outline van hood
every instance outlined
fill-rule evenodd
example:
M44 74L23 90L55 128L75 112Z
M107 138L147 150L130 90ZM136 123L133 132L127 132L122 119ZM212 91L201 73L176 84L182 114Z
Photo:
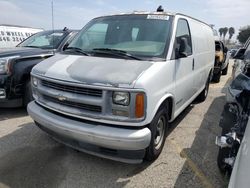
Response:
M58 54L54 56L45 60L34 67L32 71L32 74L59 80L81 83L91 85L119 87L123 87L130 88L134 87L135 82L139 76L153 64L151 61L143 61L122 59L101 57L95 57L72 55Z
M15 48L0 49L0 58L12 56L19 56L21 57L30 56L42 54L48 53L52 53L52 50L37 48L20 47L13 47Z

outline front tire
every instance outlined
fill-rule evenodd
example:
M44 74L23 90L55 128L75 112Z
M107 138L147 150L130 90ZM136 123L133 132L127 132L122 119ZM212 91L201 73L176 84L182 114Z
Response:
M168 130L168 120L169 120L166 108L160 108L160 109L157 113L152 121L149 126L149 128L151 131L151 141L149 146L146 150L146 152L145 159L148 161L152 161L156 159L157 159L161 152L165 143L167 128Z

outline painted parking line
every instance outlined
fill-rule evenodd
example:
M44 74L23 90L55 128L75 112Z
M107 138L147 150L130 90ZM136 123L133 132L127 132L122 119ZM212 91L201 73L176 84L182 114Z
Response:
M180 156L186 159L187 164L189 167L195 174L200 180L204 186L204 187L208 188L212 188L214 187L209 180L202 171L203 170L200 170L196 164L189 158L185 151L183 151L181 147L173 140L168 140L174 147L176 151L180 154Z

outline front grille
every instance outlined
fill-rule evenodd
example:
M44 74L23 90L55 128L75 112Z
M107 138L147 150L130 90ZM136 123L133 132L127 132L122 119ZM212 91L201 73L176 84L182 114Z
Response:
M53 102L59 104L75 108L84 110L89 111L101 113L102 110L101 106L92 105L79 103L74 102L70 101L60 101L59 99L44 95L43 94L43 98L47 101Z
M50 88L56 89L60 91L64 91L74 93L85 95L97 97L102 97L102 90L98 89L87 88L71 86L69 85L59 84L54 82L50 82L46 80L42 80L41 83L44 86Z

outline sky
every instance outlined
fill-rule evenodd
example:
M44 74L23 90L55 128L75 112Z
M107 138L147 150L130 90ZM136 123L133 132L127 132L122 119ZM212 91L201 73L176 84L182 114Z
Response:
M125 12L127 13L135 10L142 11L155 11L159 5L162 5L165 10L183 13L201 20L209 24L214 24L216 29L223 27L234 27L237 31L239 28L250 24L250 0L170 0L106 0L53 0L54 14L54 28L57 29L64 28L65 26L71 29L80 29L89 21L93 18L98 16ZM51 4L52 0L0 0L0 24L12 24L35 27L37 28L50 29L52 28L52 18Z

